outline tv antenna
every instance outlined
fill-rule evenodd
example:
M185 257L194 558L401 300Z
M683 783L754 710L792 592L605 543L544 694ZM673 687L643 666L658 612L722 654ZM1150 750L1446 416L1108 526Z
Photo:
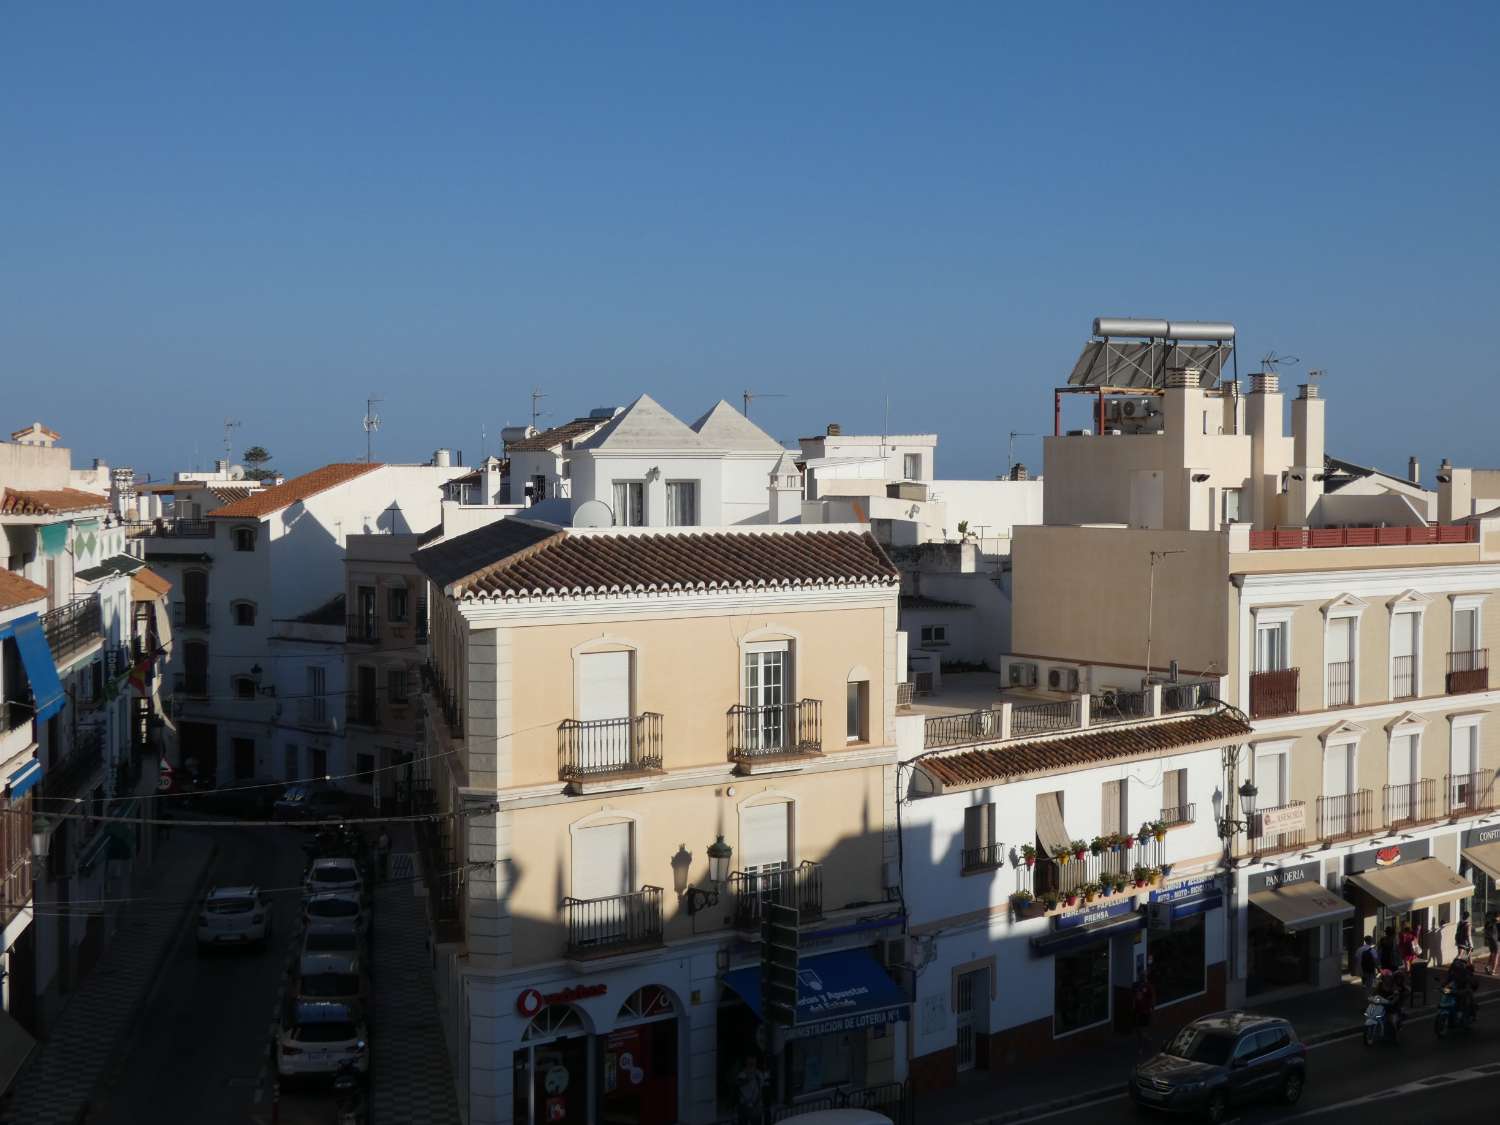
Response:
M1014 443L1016 438L1023 436L1027 437L1040 436L1035 433L1014 431L1009 431L1008 444L1008 457L1007 478L1013 472L1016 462L1014 455Z
M223 423L224 433L224 444L226 467L228 462L232 460L232 433L234 429L239 427L243 424L226 416Z
M744 416L748 419L750 415L750 405L757 398L771 397L776 398L790 397L786 393L757 392L747 389L742 392L743 410Z
M1319 391L1321 382L1326 376L1328 372L1324 369L1309 369L1307 376L1307 384L1312 387L1315 393Z
M367 451L366 462L370 463L373 459L372 452L373 434L381 426L381 420L374 410L375 405L384 401L379 397L371 395L367 397L367 410L362 422L367 437Z
M539 406L541 400L549 396L538 387L534 387L530 393L531 403L531 426L535 428L539 418L545 417L550 412L542 411Z
M1262 359L1262 369L1264 374L1279 374L1278 368L1282 366L1294 366L1301 362L1299 357L1287 355L1279 355L1272 349Z

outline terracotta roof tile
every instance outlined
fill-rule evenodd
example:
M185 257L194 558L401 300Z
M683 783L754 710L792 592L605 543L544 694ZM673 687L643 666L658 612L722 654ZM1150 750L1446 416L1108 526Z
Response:
M1129 726L1108 726L1051 739L966 751L923 759L921 767L945 786L959 787L1014 780L1021 777L1149 754L1160 754L1201 743L1228 742L1243 738L1252 731L1248 723L1226 709L1214 713Z
M212 517L241 518L257 518L266 516L381 467L381 463L333 463L286 481L280 485L254 491L244 497L205 514Z
M105 507L110 503L107 496L70 488L46 490L39 489L25 490L5 488L0 500L0 514L15 515L47 515Z
M9 570L0 570L0 609L8 609L34 601L45 599L47 595L47 589Z
M17 441L34 433L39 433L55 440L60 440L61 435L37 422L29 426L11 433L12 440Z
M550 429L542 431L531 437L505 444L505 453L520 452L542 452L560 444L575 441L592 433L606 424L611 419L605 418L579 418Z
M896 585L899 574L871 535L854 531L705 531L683 530L624 534L570 530L532 521L506 519L419 551L417 563L431 578L459 597L504 598L593 595L613 593L873 584Z
M146 566L132 574L133 585L138 584L156 597L166 596L172 588L172 584L167 578ZM136 600L151 600L140 598Z

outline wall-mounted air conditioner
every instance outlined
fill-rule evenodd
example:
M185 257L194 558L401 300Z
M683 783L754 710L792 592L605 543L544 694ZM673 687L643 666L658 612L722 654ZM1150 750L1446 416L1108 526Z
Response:
M1037 664L1029 662L1011 662L1008 666L1008 685L1018 687L1034 687L1037 682Z
M1048 671L1048 686L1049 690L1072 693L1076 693L1079 689L1079 673L1076 668L1054 667Z

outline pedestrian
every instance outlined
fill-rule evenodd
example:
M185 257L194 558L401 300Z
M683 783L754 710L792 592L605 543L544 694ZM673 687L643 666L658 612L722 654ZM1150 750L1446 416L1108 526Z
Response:
M1416 958L1416 935L1409 923L1401 930L1398 947L1400 961L1409 974L1411 967Z
M1148 962L1147 969L1135 983L1133 993L1133 1004L1139 1051L1144 1055L1150 1055L1152 1048L1150 1030L1156 999L1156 992L1150 978L1152 965Z
M1385 929L1378 945L1378 953L1379 969L1394 971L1397 965L1395 932L1393 926L1388 925Z
M1457 956L1471 960L1473 950L1472 931L1470 917L1467 911L1462 911L1455 931L1455 940Z
M755 1056L746 1056L736 1077L736 1125L761 1125L764 1120L762 1075Z
M1378 955L1372 934L1366 934L1362 944L1357 953L1356 962L1363 987L1367 992L1372 989L1379 968L1378 961Z
M1441 967L1443 963L1445 938L1444 934L1446 923L1440 920L1425 933L1425 949L1426 955L1432 964L1437 967Z
M1489 954L1489 958L1486 970L1489 975L1495 975L1500 969L1500 912L1496 912L1489 915L1485 929L1485 937Z

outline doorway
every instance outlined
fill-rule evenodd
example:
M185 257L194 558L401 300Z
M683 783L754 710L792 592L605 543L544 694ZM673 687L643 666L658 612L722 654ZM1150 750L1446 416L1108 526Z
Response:
M988 968L959 973L956 981L957 1069L961 1072L973 1069L980 1061L980 1043L987 1031L988 1002L990 993Z

